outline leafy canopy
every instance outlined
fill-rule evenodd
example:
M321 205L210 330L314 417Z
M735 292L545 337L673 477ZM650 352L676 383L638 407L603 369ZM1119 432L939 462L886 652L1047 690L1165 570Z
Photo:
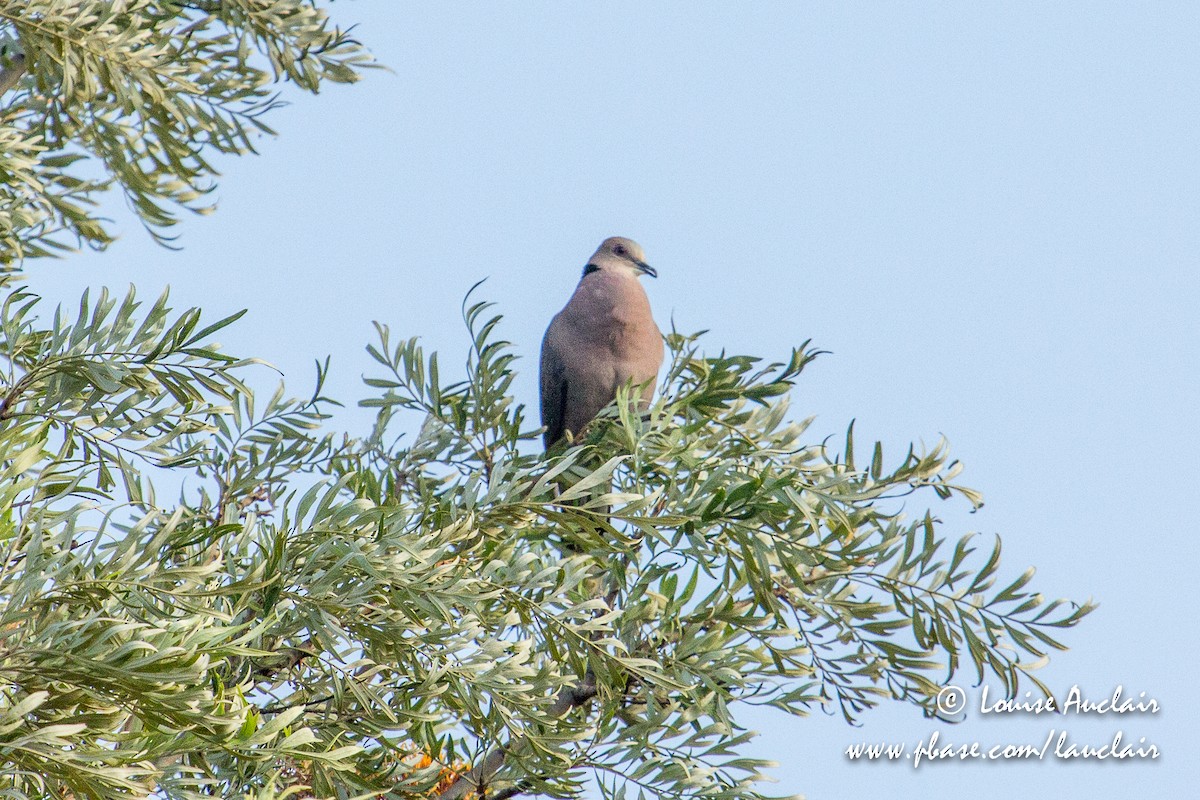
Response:
M910 703L931 714L940 682L964 667L1012 692L1090 607L1044 601L1027 587L1032 573L1000 581L998 542L979 553L972 537L946 543L932 514L904 519L895 498L922 492L979 503L977 494L956 485L944 444L888 462L877 444L859 467L849 433L843 453L804 439L805 423L787 422L788 391L817 353L802 346L784 363L764 366L751 357L701 355L696 337L670 335L671 365L658 399L644 416L619 403L574 447L545 456L511 391L514 354L483 302L464 309L472 341L463 380L446 382L435 356L380 327L367 406L377 408L377 424L361 438L322 432L331 402L318 390L305 400L257 399L239 377L251 364L223 355L211 339L231 318L205 326L195 309L173 315L162 297L150 306L102 294L44 322L29 291L13 290L0 318L0 460L5 514L0 534L0 746L6 762L0 786L17 797L209 796L214 793L280 797L293 785L310 786L313 797L461 795L483 783L493 796L529 792L571 795L593 779L607 796L622 797L630 786L655 797L755 798L763 763L741 754L751 735L736 723L743 704L768 704L797 717L828 706L851 720L886 698ZM153 486L164 481L182 489L168 502Z
M253 152L255 134L271 132L264 118L279 102L275 82L284 81L315 93L324 81L350 82L371 59L347 33L331 25L325 9L303 0L0 0L0 265L56 253L77 245L104 247L113 236L95 206L108 189L118 188L155 237L165 243L181 209L204 213L213 209L208 197L218 173L214 157Z

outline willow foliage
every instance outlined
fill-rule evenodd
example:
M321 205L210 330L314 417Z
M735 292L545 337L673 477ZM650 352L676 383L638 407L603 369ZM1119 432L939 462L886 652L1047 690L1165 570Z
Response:
M978 503L978 495L957 485L944 445L889 461L876 445L859 465L850 439L841 453L805 439L805 424L788 421L788 392L816 353L804 347L774 366L741 356L704 357L695 337L669 336L672 361L657 401L645 416L613 409L575 446L547 456L511 392L514 354L484 303L464 309L472 343L462 380L446 382L436 357L380 328L366 405L378 409L377 424L363 437L330 434L322 389L304 399L256 398L240 378L252 364L225 356L211 340L233 317L205 325L198 312L99 294L72 310L45 314L29 291L13 289L3 305L0 334L0 790L13 797L323 797L462 797L482 784L492 798L522 793L574 794L593 782L604 794L755 799L762 763L746 756L738 708L764 702L794 716L830 707L853 719L885 699L914 704L932 714L938 685L965 668L1012 691L1089 607L1041 600L1024 576L1001 578L998 543L981 551L970 537L948 544L930 513L906 520L895 498L920 493Z
M859 452L850 429L838 453L789 418L788 393L817 353L805 344L780 365L742 356L704 356L697 336L670 335L671 367L648 414L618 402L573 446L542 454L536 429L513 399L514 357L486 303L463 308L472 343L464 366L448 381L435 356L379 327L364 405L377 411L375 426L362 434L332 432L322 364L311 395L256 397L244 381L255 362L224 355L214 338L239 315L214 320L128 295L86 294L76 308L51 310L7 276L0 305L0 793L11 798L422 797L577 795L590 785L606 795L754 800L763 763L746 756L740 708L767 703L792 716L833 708L852 721L882 701L906 702L934 715L937 687L962 670L1015 692L1091 606L1046 601L1030 587L1031 574L1003 575L998 542L946 541L932 513L903 517L899 500L980 499L960 485L944 444L888 459L878 445ZM313 3L300 0L0 0L0 261L9 263L111 238L93 204L115 187L162 240L180 209L206 210L215 155L248 152L283 80L315 92L324 81L351 81L368 56Z
M83 245L103 247L112 235L94 206L107 189L118 188L155 237L166 243L181 208L203 213L212 209L207 196L215 185L214 156L254 151L254 135L270 131L264 117L278 102L276 84L283 80L315 93L324 81L351 82L370 58L348 34L332 25L320 5L301 0L0 0L0 265Z

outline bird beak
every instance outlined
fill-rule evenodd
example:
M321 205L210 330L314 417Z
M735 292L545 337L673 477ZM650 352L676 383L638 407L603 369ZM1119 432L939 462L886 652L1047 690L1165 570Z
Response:
M641 272L655 278L657 277L657 271L647 263L640 261L635 262Z

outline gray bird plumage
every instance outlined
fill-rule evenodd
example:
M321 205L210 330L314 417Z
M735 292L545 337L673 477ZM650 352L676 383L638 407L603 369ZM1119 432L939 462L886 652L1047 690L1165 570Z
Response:
M552 320L543 339L541 355L541 420L545 427L544 442L547 449L569 432L574 438L614 398L618 387L628 382L641 387L642 404L649 404L665 352L662 337L652 315L648 299L638 279L641 274L658 275L645 261L641 246L627 238L614 237L605 240L588 262L576 290L564 308Z

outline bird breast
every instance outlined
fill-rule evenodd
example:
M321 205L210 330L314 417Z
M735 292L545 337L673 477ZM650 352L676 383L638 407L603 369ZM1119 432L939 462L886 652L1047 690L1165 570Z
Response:
M582 296L578 298L589 312L578 316L587 329L579 331L585 338L594 343L604 342L616 356L620 357L641 346L648 334L660 335L651 315L648 298L636 278L615 277L596 274L578 288Z

